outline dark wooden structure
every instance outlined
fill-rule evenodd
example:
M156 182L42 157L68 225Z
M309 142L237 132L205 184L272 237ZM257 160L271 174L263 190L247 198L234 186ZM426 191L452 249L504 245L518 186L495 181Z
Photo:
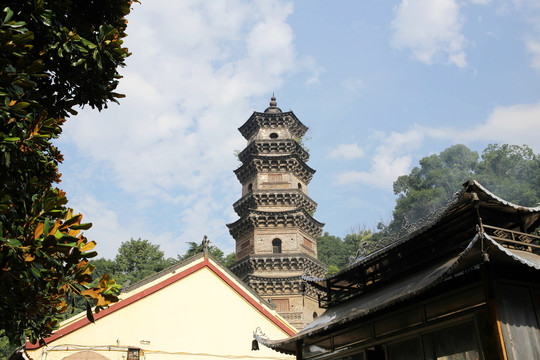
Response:
M328 308L326 312L293 337L283 340L271 340L258 333L256 340L278 351L289 354L296 354L297 359L397 360L422 359L540 359L540 237L530 234L540 226L540 207L530 208L514 205L492 194L475 181L468 181L448 206L435 214L427 221L392 244L357 261L341 272L326 278L306 278L306 281L324 292L324 296L320 297L320 305Z

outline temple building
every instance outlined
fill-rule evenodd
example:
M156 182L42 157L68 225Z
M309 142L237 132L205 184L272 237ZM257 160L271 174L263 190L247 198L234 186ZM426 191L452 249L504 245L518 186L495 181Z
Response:
M304 279L324 292L320 303L328 310L294 336L278 340L262 333L255 334L256 340L280 352L295 355L297 360L393 360L426 359L507 360L540 359L540 236L536 235L540 224L540 207L526 207L513 204L494 195L475 180L467 181L447 206L433 213L407 232L377 251L359 258L347 268L331 276Z
M238 129L247 141L247 147L238 155L242 165L234 172L242 186L241 198L232 206L240 218L227 226L236 243L236 263L230 268L235 274L258 293L261 297L274 303L279 314L295 327L301 329L324 311L318 307L317 290L313 287L305 284L302 279L303 274L318 277L326 275L327 267L317 259L317 239L320 235L324 224L312 218L317 205L308 195L308 185L315 171L306 164L310 155L299 143L308 129L295 115L292 111L284 112L277 106L276 99L273 95L269 107L263 112L256 112Z
M124 286L120 301L94 315L95 323L91 323L84 312L64 321L54 333L37 344L26 343L26 352L19 352L21 359L42 360L216 360L222 359L265 360L294 360L292 356L284 356L264 348L254 353L250 348L250 338L255 330L259 328L276 337L289 337L296 331L268 305L265 301L208 253L207 244L203 243L203 251L183 261L179 262L128 287Z

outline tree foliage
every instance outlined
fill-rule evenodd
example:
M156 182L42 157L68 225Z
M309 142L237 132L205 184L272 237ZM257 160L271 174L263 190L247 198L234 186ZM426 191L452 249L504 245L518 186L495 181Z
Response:
M349 264L348 259L356 253L362 243L368 252L386 244L397 236L406 220L413 223L432 212L446 205L467 180L476 179L490 191L504 199L520 205L535 206L540 202L540 156L534 153L528 146L500 145L490 145L482 152L482 156L463 145L454 145L437 154L422 158L418 167L413 168L410 174L401 176L394 182L394 193L398 196L392 219L388 225L380 223L376 232L354 228L343 240L326 232L318 240L318 259L329 265L329 274L335 273Z
M208 250L211 255L223 265L227 267L231 266L236 261L236 257L234 253L229 254L225 256L223 251L214 245L210 245ZM185 260L203 251L203 245L200 243L192 242L188 242L189 247L184 255L178 255L178 260Z
M160 246L151 243L147 240L143 240L140 238L136 240L132 239L130 241L122 243L115 258L114 267L114 274L120 279L125 281L129 279L132 283L141 280L174 264L176 260L171 258L165 259L164 252L160 250Z
M66 206L67 200L64 192L53 185L61 180L58 165L63 156L51 142L61 134L61 127L67 116L76 114L75 107L87 105L100 110L122 95L114 93L120 77L116 69L123 64L129 52L122 45L127 23L125 17L130 11L131 0L96 0L92 1L50 0L20 0L9 3L0 14L0 267L0 327L13 344L21 344L27 338L32 342L50 334L57 326L60 317L74 301L74 296L81 295L87 299L87 315L92 319L91 304L96 312L116 299L116 284L107 276L102 277L96 287L89 287L94 267L88 260L97 254L92 249L96 243L87 239L79 232L91 226L82 222L82 215L76 214Z
M348 234L347 234L343 240L339 237L331 235L327 232L325 233L317 239L318 259L329 266L328 275L331 275L349 265L351 256L356 257L358 250L366 244L372 243L373 232L371 230L363 229L357 229Z
M416 222L433 211L445 205L460 188L464 182L470 179L475 179L492 192L506 200L525 206L534 206L540 201L540 158L528 146L504 145L490 145L484 150L480 160L477 152L472 151L463 145L455 145L444 150L438 155L431 155L420 160L420 167L415 167L409 175L400 176L394 183L394 193L398 196L393 214L393 220L388 227L390 231L398 231L406 217L409 222Z

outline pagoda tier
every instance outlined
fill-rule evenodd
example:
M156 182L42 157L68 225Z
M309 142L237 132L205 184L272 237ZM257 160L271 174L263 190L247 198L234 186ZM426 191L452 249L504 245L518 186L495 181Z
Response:
M251 139L258 133L261 128L287 128L295 138L302 138L308 129L306 126L302 124L292 111L287 112L281 112L273 113L267 112L263 113L259 112L254 112L248 120L238 129L244 138L249 141Z
M233 265L231 269L240 279L244 280L250 275L262 276L264 274L267 278L271 278L275 279L280 276L280 272L285 271L289 273L294 277L303 275L307 275L313 277L322 277L326 275L327 270L326 265L308 254L302 253L296 253L294 254L287 254L249 255Z
M307 184L311 181L315 170L310 167L296 155L278 155L274 156L256 155L252 155L250 161L245 163L234 171L239 181L244 184L251 180L257 173L278 172L290 172Z
M239 160L243 163L249 162L253 156L260 155L266 155L287 154L295 156L305 162L309 161L309 153L305 150L302 147L298 142L292 139L260 139L252 141L239 155Z
M269 296L289 295L301 293L314 299L317 299L319 291L311 286L306 286L301 276L295 277L272 278L264 277L250 276L243 281L247 284L261 296Z
M303 208L310 213L312 213L316 210L317 204L302 191L298 189L292 189L274 190L254 190L243 197L233 204L233 207L236 213L241 217L251 210L264 208L265 207L286 207Z
M236 240L251 232L256 228L275 228L276 230L286 228L298 228L315 238L321 235L324 224L319 222L312 217L304 208L285 211L264 211L252 210L233 223L227 224L230 233Z

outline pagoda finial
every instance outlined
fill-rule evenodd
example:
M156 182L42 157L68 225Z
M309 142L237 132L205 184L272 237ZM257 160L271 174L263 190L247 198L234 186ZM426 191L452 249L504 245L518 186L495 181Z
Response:
M282 112L280 108L278 107L277 106L276 98L273 91L273 93L269 105L270 105L265 111L265 113L280 113Z
M277 105L276 98L274 94L274 92L273 92L270 103L268 104L272 107L276 107Z

